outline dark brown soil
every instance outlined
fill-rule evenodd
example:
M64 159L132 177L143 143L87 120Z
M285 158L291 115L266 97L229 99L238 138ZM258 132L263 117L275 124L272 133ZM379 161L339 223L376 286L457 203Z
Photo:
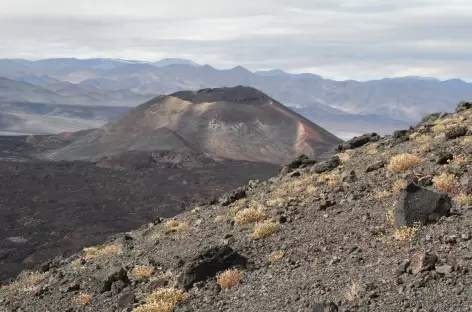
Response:
M170 217L180 212L191 204L217 196L252 179L268 178L276 173L280 166L266 164L237 161L215 161L201 154L191 153L156 152L152 153L131 153L110 159L103 159L97 164L86 162L49 162L30 159L26 162L16 162L0 161L0 280L17 275L21 270L32 267L44 261L59 255L67 256L87 246L104 242L110 234L131 230L147 222L151 222L159 217ZM28 145L22 150L20 145L16 145L17 156L26 155L18 152L28 150ZM4 137L2 142L15 142L19 139L9 141Z

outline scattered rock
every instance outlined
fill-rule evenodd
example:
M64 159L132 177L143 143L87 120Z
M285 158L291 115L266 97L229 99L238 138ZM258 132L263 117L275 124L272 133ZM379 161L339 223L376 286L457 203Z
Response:
M330 207L334 206L337 203L334 201L329 200L325 200L321 202L319 206L319 210L321 211L325 210Z
M455 111L458 113L459 112L467 110L471 108L472 108L472 102L462 101L460 102L459 102L457 106Z
M421 272L430 271L428 270L433 270L437 261L438 260L436 255L430 253L422 252L417 252L412 255L412 256L410 260L410 265L412 273L412 274L416 275Z
M303 167L304 167L315 164L317 161L310 158L303 154L301 155L282 167L282 168L279 173L279 175L285 175L296 169Z
M468 176L469 175L464 175L460 180L460 185L464 187L467 193L472 193L472 177Z
M408 260L404 260L396 267L395 272L397 275L401 275L406 272L408 267L410 263L410 261Z
M352 183L357 181L358 180L356 174L354 170L350 170L348 171L344 171L341 176L342 181L348 183Z
M240 187L230 193L226 194L221 197L220 202L222 206L227 206L234 202L238 200L246 197L246 193L247 189L246 187Z
M100 292L103 293L111 290L113 283L120 281L124 283L124 284L128 284L130 282L126 271L123 267L116 266L118 267L113 267L107 270L101 279L100 288Z
M365 168L365 172L372 172L380 169L385 167L386 165L386 161L384 160L380 160L382 161L377 161L368 165L366 169Z
M442 113L436 112L438 113L433 113L425 115L422 119L419 125L421 125L427 123L431 123L439 119L441 114Z
M449 129L445 132L445 136L447 140L452 140L466 135L468 131L467 127L463 126L455 126Z
M331 302L327 304L319 303L315 303L311 311L314 312L337 312L339 311L338 307L335 303Z
M213 247L203 251L192 260L183 268L183 271L178 280L178 286L182 289L189 290L195 283L206 280L217 275L218 272L237 266L245 267L247 263L247 259L232 249L231 247L226 245L222 246Z
M342 152L348 150L358 148L370 142L374 142L379 140L381 138L375 133L368 133L370 134L365 134L361 136L352 138L352 139L338 146L337 150L338 152Z
M408 226L413 226L416 222L427 223L433 221L437 221L439 218L448 214L452 206L452 202L450 197L444 194L441 194L416 185L415 183L409 183L405 189L403 190L399 200L395 208L395 224L397 227Z
M448 265L442 265L440 266L436 266L435 271L441 274L446 275L450 274L452 271L452 266Z
M334 156L328 160L315 164L311 167L310 172L313 173L321 173L333 170L339 166L341 162L338 156Z
M444 153L439 154L436 163L440 165L444 165L449 163L449 161L453 160L454 157L452 153L446 152L442 152Z
M121 309L126 309L130 307L132 307L136 300L136 299L135 295L131 292L123 292L125 293L121 294L118 300L118 309L123 310Z

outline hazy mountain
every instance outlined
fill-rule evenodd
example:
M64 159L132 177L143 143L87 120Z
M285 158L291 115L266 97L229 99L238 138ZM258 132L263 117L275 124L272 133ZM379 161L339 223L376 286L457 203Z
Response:
M200 65L190 60L175 58L167 58L153 63L153 65L159 67L163 67L171 65L177 65L175 64L181 65L200 66Z
M282 163L299 155L321 156L330 151L342 141L327 131L294 112L258 90L247 87L240 86L231 88L205 89L198 91L182 91L166 96L160 96L139 106L115 122L110 123L74 142L70 145L47 156L56 160L89 160L130 151L150 151L158 149L181 150L191 150L229 159L260 161L272 163Z

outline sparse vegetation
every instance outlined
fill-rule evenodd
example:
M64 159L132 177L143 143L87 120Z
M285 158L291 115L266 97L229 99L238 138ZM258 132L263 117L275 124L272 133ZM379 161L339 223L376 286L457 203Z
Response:
M244 275L242 271L235 269L230 269L221 273L217 278L217 282L221 289L223 290L227 290L232 288L238 285L242 282Z
M282 207L283 207L287 202L286 198L282 197L274 197L276 198L269 199L266 201L266 205L273 207L273 206Z
M259 239L267 237L277 232L279 227L277 223L270 221L264 221L266 222L257 223L255 226L254 232L250 236L254 239Z
M392 157L390 160L388 167L389 170L396 173L400 173L405 172L414 168L420 164L422 162L420 158L416 156L411 154L406 153L404 154L400 154Z
M393 207L387 211L386 215L387 223L391 225L393 225L395 222L395 207Z
M174 309L176 305L183 301L185 298L185 294L183 291L171 288L162 288L155 291L147 297L145 304L133 309L133 312L170 312Z
M154 271L154 267L149 265L137 265L139 266L135 266L130 275L136 279L146 278L151 276Z
M472 203L472 195L467 194L463 193L460 193L455 199L456 203L462 206L470 206Z
M223 215L219 215L215 217L214 222L222 222L228 219L227 218L227 217Z
M285 254L284 251L280 250L272 252L268 256L268 261L271 263L273 263L282 259L283 258Z
M424 134L415 133L410 136L410 139L417 143L421 145L427 144L432 140L431 136Z
M348 286L346 291L344 295L347 300L351 302L352 302L361 298L361 291L362 291L361 287L359 283L352 283L352 284Z
M238 211L235 217L234 218L236 224L238 225L242 225L246 224L253 223L264 220L266 218L266 214L264 212L260 207L256 208L254 207L250 207L252 208L248 208Z
M121 246L117 245L107 245L105 246L97 246L84 248L84 259L87 260L91 260L108 258L118 254L121 252Z
M421 226L421 223L417 222L413 226L409 227L401 227L395 230L394 236L396 240L401 241L411 241L416 233L417 233Z
M342 182L341 177L338 173L332 172L328 172L330 173L324 173L320 175L319 176L317 181L319 182L317 183L326 183L330 188L334 188L342 185Z
M465 136L464 139L463 139L461 144L463 145L467 145L472 144L472 136Z
M434 178L433 182L435 187L437 191L442 192L444 192L455 193L459 191L460 186L456 179L457 178L453 175L444 173L439 176Z
M90 293L80 292L80 293L76 295L75 300L76 303L83 306L90 305L92 302L93 296L94 295Z
M374 195L375 199L379 199L378 200L387 198L392 196L392 193L388 191L380 191L382 192L378 192Z
M397 194L401 192L407 185L407 181L403 179L398 179L400 180L395 181L392 188L392 192L393 194Z
M350 159L350 154L346 151L347 152L339 153L338 156L342 165L346 165Z
M172 232L185 233L189 232L189 226L187 222L183 222L176 220L170 220L165 223L166 232Z
M452 164L460 166L464 166L469 164L469 162L467 158L463 156L457 156L456 158L455 156L451 163Z
M27 272L11 283L0 287L0 292L7 292L12 293L29 291L33 290L35 286L39 285L46 277L46 273L31 272Z

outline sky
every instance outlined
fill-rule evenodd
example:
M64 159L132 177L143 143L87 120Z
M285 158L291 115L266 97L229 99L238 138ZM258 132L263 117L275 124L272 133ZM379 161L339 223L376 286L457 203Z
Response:
M329 78L341 80L350 79L364 80L404 76L424 76L442 79L459 78L472 82L472 0L292 0L171 0L0 0L0 58L15 58L38 59L57 57L72 57L83 58L100 57L154 61L169 57L187 58L201 64L209 64L217 68L229 68L240 65L254 71L278 68L293 73L310 72Z

